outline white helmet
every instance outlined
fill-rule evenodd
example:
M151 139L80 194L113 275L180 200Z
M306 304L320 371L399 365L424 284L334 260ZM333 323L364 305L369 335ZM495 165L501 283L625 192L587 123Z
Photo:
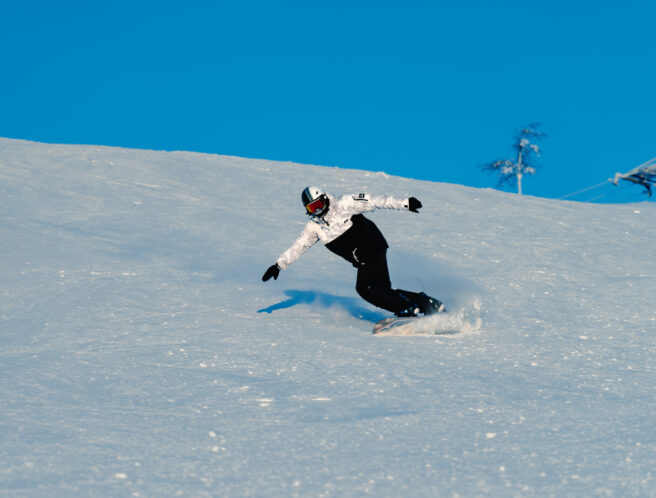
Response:
M302 202L306 209L308 215L315 217L323 216L328 211L329 205L329 200L327 195L319 187L313 186L307 186L302 193Z

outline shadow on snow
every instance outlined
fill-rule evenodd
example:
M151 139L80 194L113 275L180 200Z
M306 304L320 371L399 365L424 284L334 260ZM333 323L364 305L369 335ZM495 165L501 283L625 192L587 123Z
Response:
M287 290L283 293L290 297L288 299L259 310L258 313L271 313L275 311L295 306L299 304L310 304L326 308L337 307L345 309L351 316L365 321L376 322L388 316L381 311L374 310L366 308L358 304L358 299L349 297L338 296L314 291Z

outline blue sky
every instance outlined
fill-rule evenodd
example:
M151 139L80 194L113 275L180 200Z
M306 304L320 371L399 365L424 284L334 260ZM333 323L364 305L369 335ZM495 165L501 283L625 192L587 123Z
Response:
M561 1L539 2L499 1L399 2L184 1L43 2L26 0L2 4L0 11L0 136L58 143L93 144L166 150L186 150L380 171L415 178L481 187L495 187L495 178L479 170L484 162L512 156L512 138L523 125L538 121L549 138L543 141L538 174L523 181L525 194L557 198L603 181L618 171L626 171L656 156L656 42L653 35L656 1ZM600 196L602 201L644 200L639 186L607 187L576 197L578 201Z

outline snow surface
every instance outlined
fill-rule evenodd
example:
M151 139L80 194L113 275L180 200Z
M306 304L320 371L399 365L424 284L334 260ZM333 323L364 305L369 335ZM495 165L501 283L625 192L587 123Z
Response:
M656 496L656 310L656 204L609 205L573 203L394 177L379 173L182 152L156 152L103 147L54 145L0 139L0 494L8 496L524 496ZM425 204L420 213L378 210L371 215L388 239L393 285L432 293L456 312L480 306L481 330L469 334L423 337L375 337L371 325L385 315L356 296L354 269L318 244L274 281L262 283L261 274L300 232L306 219L298 198L305 185L315 183L337 194L363 191L417 197Z

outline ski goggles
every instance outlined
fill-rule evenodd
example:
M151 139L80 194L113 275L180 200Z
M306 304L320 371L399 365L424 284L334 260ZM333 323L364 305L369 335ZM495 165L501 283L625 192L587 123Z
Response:
M305 206L308 214L312 215L316 214L320 212L325 208L326 204L326 200L324 196L322 196L311 202Z

